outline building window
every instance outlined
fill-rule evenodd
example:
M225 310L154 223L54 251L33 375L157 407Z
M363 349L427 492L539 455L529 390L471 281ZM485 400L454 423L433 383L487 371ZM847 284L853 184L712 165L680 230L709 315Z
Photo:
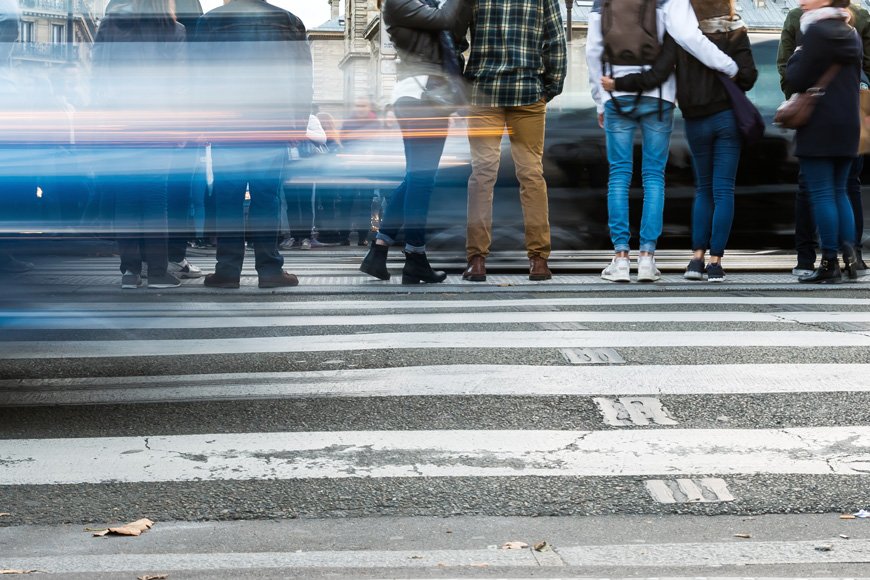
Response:
M28 43L33 42L34 23L30 22L22 21L20 24L20 34L19 38L20 42L24 43Z
M65 38L64 31L65 27L63 25L51 24L51 42L56 44L60 44L65 42Z

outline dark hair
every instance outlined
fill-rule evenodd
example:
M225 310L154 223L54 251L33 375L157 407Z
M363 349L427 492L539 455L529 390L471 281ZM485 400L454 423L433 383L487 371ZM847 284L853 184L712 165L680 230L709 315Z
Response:
M850 0L832 0L830 6L836 8L848 8L850 4Z

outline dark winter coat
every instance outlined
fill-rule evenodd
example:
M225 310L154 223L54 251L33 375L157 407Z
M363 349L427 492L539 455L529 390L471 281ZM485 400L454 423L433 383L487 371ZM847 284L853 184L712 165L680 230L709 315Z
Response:
M809 26L803 36L801 48L792 55L786 67L786 84L798 92L804 92L815 85L833 63L840 63L842 67L837 75L828 85L823 96L819 98L809 123L797 130L796 143L796 155L811 157L854 157L857 153L860 129L859 106L859 83L862 59L862 47L856 31L844 21L837 19L820 20Z

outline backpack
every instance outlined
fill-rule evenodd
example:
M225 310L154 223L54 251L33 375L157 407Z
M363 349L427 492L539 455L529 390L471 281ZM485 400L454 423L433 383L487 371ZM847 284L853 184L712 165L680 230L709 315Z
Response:
M604 62L611 65L652 65L661 51L661 44L658 37L656 9L658 0L603 0L601 10L601 25L604 47L603 57Z

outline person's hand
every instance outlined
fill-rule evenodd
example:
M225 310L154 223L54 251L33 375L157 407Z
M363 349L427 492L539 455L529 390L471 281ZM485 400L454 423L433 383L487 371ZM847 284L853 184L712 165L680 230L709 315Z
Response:
M616 89L615 85L615 81L612 77L604 76L601 79L601 84L603 89L608 92L612 92Z
M604 113L598 113L598 121L599 127L603 129L604 127Z

